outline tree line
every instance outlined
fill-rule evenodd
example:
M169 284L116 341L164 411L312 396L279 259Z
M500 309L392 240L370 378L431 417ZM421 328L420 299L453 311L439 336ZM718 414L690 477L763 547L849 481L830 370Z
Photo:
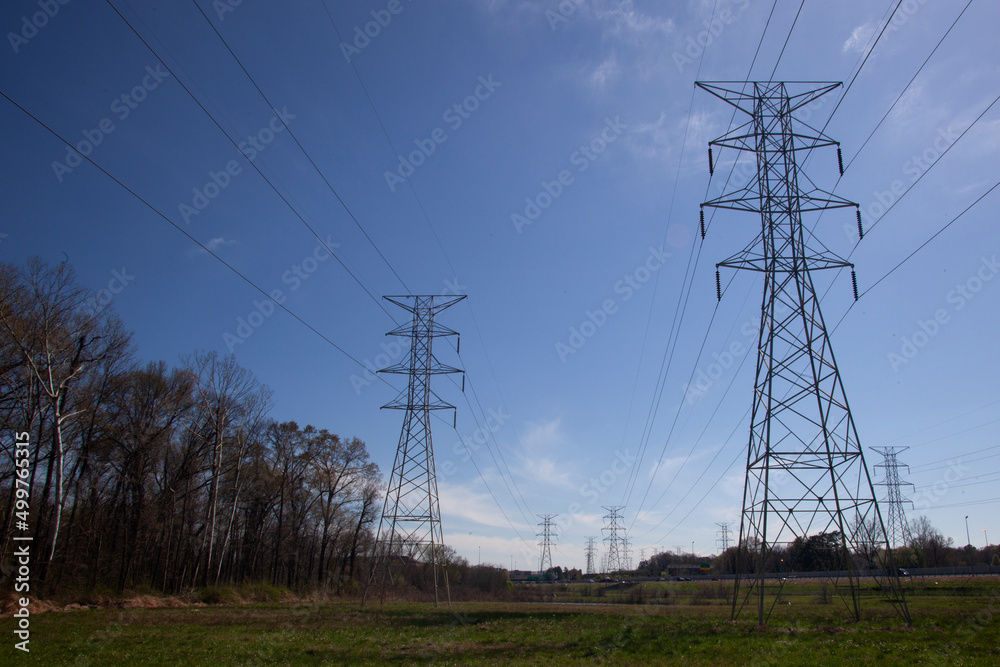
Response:
M0 520L3 526L0 553L5 588L11 589L14 536L30 536L32 595L69 591L147 590L172 594L191 587L265 582L298 590L355 590L366 574L384 486L363 441L292 421L279 422L271 417L272 393L234 359L213 352L193 352L173 364L139 361L128 329L112 309L79 284L69 264L49 265L35 258L22 265L0 264ZM15 434L30 439L26 463L15 467Z
M897 568L956 567L987 565L1000 566L1000 547L993 545L980 548L969 545L960 548L955 546L953 538L944 536L925 515L909 521L906 543L893 548L890 561L881 550L871 545L846 557L843 537L839 531L823 532L814 535L797 537L789 545L778 545L769 551L764 567L766 572L808 572L842 570L848 567L847 557L853 558L853 567L865 569L891 564ZM740 554L738 547L731 547L724 552L711 558L713 573L732 574Z

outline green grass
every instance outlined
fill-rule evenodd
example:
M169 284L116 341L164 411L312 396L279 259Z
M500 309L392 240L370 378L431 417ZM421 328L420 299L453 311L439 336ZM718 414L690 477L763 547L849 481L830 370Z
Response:
M658 603L585 605L513 603L456 603L450 607L408 603L369 604L362 611L356 601L156 609L55 612L32 616L31 656L14 651L12 638L0 653L17 654L17 663L63 665L168 665L359 664L642 664L676 662L703 664L887 664L1000 665L1000 582L955 583L913 582L909 602L915 626L907 629L889 607L874 597L864 599L864 620L850 624L841 601L819 602L819 585L801 581L788 586L766 629L757 629L751 621L729 622L729 605L716 597L711 584L647 584L647 599ZM563 595L584 599L580 589L569 586ZM613 602L614 591L606 591L604 601Z

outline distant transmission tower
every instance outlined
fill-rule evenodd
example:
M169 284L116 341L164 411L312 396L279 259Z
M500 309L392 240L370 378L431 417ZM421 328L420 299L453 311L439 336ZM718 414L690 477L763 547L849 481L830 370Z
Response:
M873 447L875 451L880 452L884 458L882 463L876 465L876 468L883 468L885 476L883 481L876 484L886 487L886 496L883 503L888 509L887 531L889 544L893 548L909 545L911 538L908 524L905 517L904 504L912 505L912 501L904 500L901 487L906 486L913 487L912 483L900 480L899 468L909 468L904 464L899 463L896 455L909 447Z
M621 512L625 506L607 506L603 507L609 513L604 516L605 526L602 530L607 534L604 540L608 545L606 572L616 572L628 569L627 564L625 529Z
M552 514L538 515L543 521L539 524L543 530L536 535L542 538L542 541L538 543L541 549L539 571L539 573L545 573L548 569L553 567L551 555L551 550L553 539L556 535L554 531L553 520L558 515Z
M413 314L412 320L391 331L386 335L410 337L410 351L404 360L379 372L408 375L408 386L391 402L382 408L404 410L404 420L378 530L375 562L361 604L366 600L371 586L378 580L381 599L385 597L386 585L396 582L395 574L405 566L420 563L431 566L436 606L439 600L439 580L442 574L449 604L450 590L446 572L438 573L446 565L431 434L430 415L432 410L455 409L435 395L430 385L431 377L438 374L461 373L460 369L441 364L432 353L433 338L459 334L435 322L435 315L466 297L425 296L383 297Z
M585 550L586 560L586 574L589 575L595 574L595 557L597 552L595 544L596 542L596 537L588 537Z
M721 548L721 552L724 552L730 548L730 525L728 522L716 523L716 525L721 529L718 531L719 537L716 542Z
M839 544L841 569L846 571L846 585L836 577L835 586L853 619L860 619L860 569L875 569L879 588L908 624L910 619L896 569L883 559L876 563L877 551L888 548L885 530L811 276L815 270L854 267L825 248L803 224L803 213L854 206L861 231L859 205L815 187L796 165L796 152L840 144L800 122L793 128L793 112L841 85L763 82L720 84L698 82L698 86L750 116L750 120L709 144L709 168L713 172L712 146L754 153L758 173L748 185L701 204L702 236L705 234L704 207L754 212L761 217L761 231L745 249L717 265L716 281L719 299L722 293L718 266L763 273L764 287L741 527L732 616L736 618L747 607L756 608L758 624L765 625L780 593L781 579L766 576L775 570L773 550L818 533L834 534Z

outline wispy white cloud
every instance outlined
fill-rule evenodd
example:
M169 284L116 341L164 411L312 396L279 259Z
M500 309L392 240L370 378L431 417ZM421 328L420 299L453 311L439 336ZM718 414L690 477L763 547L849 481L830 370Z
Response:
M609 56L596 67L589 75L589 82L591 87L598 91L603 91L612 83L617 79L620 71L616 53L612 52Z
M666 112L661 112L657 120L643 123L637 123L632 126L627 137L626 144L631 154L636 157L650 160L664 157L670 153L676 130L668 121Z
M603 23L603 31L605 38L623 38L652 37L658 34L664 36L673 32L675 25L672 19L667 19L643 13L635 9L633 0L621 0L608 9L595 8L594 17Z
M575 490L576 486L572 480L573 474L571 466L567 465L565 453L570 440L561 428L561 420L556 418L548 421L529 423L527 430L521 438L524 449L522 456L523 466L518 476L537 484L564 490Z
M208 250L214 252L221 248L229 247L238 245L237 241L223 237L216 237L204 243L204 247L197 247L192 249L187 253L190 258L198 255L206 255Z
M453 519L464 519L479 525L497 528L511 528L509 524L488 492L479 492L469 485L455 484L439 481L439 499L442 516L446 516ZM518 529L527 529L522 524Z
M695 112L690 115L678 118L669 116L666 111L661 111L656 120L634 123L630 128L626 142L629 152L636 158L660 163L666 165L676 166L676 157L681 147L681 143L686 133L689 151L685 159L685 168L690 167L696 161L704 159L703 152L689 150L694 146L703 146L722 131L709 113Z
M844 43L842 48L844 52L848 52L853 51L859 53L864 53L867 48L870 41L879 27L879 24L875 22L867 22L854 28L850 36Z

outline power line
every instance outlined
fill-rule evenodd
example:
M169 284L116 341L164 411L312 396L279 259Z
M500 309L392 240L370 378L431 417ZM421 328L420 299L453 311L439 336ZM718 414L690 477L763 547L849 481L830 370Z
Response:
M367 232L308 152L282 118L282 123L289 135L341 205L386 265L404 288L408 291L410 290L394 268L371 238ZM277 109L264 92L208 16L196 0L191 0L208 24L263 99L272 110Z
M802 0L793 21L782 47L771 73L769 80L774 80L774 77L779 64L791 37L805 3L805 0Z
M861 71L888 27L904 0L899 0L888 19L883 26L876 39L867 52L858 68L853 75L837 102L826 122L820 130L821 135L824 132L852 87Z
M510 485L504 480L505 485L526 522L530 523L528 517L531 513L499 445L494 438L496 449L503 467L496 461L496 456L490 451L503 480L504 469L517 495L510 491ZM412 181L409 177L406 182L424 221L429 229L453 275L457 273L440 238ZM354 61L348 60L350 65L394 157L398 152L385 124ZM471 302L467 302L474 328L482 346L487 365L502 404L506 405L490 356ZM319 0L338 40L344 42L336 22L325 0ZM467 371L466 378L481 413L486 420L486 414L475 388L471 375ZM523 443L515 423L511 425L517 440L523 447ZM471 414L475 415L472 405L467 401ZM456 346L456 353L460 352ZM481 428L477 419L477 426Z
M881 443L884 446L904 439L908 439L915 435L919 434L938 426L945 424L954 420L974 413L984 409L999 404L1000 400L986 404L937 423L931 425L905 434ZM922 446L920 445L912 445L911 447Z
M381 302L361 280L356 274L334 251L326 242L319 233L278 189L255 162L249 159L236 142L182 80L176 75L170 65L161 57L157 53L147 41L112 3L111 0L106 1L112 9L158 61L166 68L173 78L237 150L242 158L254 169L289 209L335 259L376 305L392 319L392 315L384 307ZM279 120L281 115L276 115Z
M998 449L1000 449L1000 444L987 447L967 452L962 452L955 454L948 458L927 462L913 467L911 471L914 474L925 472L929 470L938 469L930 467L942 463L953 464L957 458L968 456ZM963 462L977 461L987 458L991 458L996 455L986 457L982 457Z
M868 143L916 79L958 22L974 0L969 1L954 20L947 30L928 55L901 92L900 92L882 117L866 138L852 158L848 162L844 168L845 173L847 171L867 145Z
M996 498L986 499L982 500L942 505L936 505L932 507L924 508L924 511L947 509L959 507L966 507L991 504L1000 503L1000 497Z
M968 209L966 209L966 211L964 211L958 216L946 225L945 228L954 222L957 218L957 217L961 217ZM972 125L974 125L982 116L985 112L985 109L984 112L980 114L980 116L974 121ZM980 201L983 198L981 197L975 201L971 206L970 204L970 208ZM992 191L993 188L991 188L989 192L988 190L987 193L984 193L983 197L991 191ZM961 133L964 135L971 127L971 124L969 129L968 127L965 132ZM690 511L689 514L684 517L684 519L682 519L682 521L687 518L690 514ZM885 278L888 274L886 276L882 276L884 277L877 282L880 282ZM892 270L893 272L897 267L898 269L898 265ZM943 155L938 157L939 160L941 158L939 157L943 157ZM713 458L712 462L714 463L715 459ZM832 330L836 330L837 327L833 327L835 328ZM943 229L938 232L938 233L942 233L941 232ZM928 242L934 238L932 236L932 239L928 240ZM730 177L732 173L733 172L730 172ZM997 100L994 100L994 104L996 101ZM843 316L841 319L842 322L843 318ZM836 326L839 326L839 322L838 321L838 325ZM711 464L711 462L709 465L710 468ZM990 107L987 107L987 111L988 109ZM949 146L949 150L950 148L952 146ZM714 488L714 483L712 488ZM685 494L685 498L686 496L688 494ZM662 519L660 523L664 522L662 521ZM989 106L992 107L992 104ZM906 191L909 192L909 189ZM720 479L719 481L721 481L721 476ZM842 95L841 100L843 97ZM898 199L897 202L895 203L898 203ZM884 217L884 213L883 216L881 217ZM717 480L716 485L718 482ZM954 142L957 143L957 142L958 141ZM955 143L951 144L954 145L954 144ZM1000 185L1000 183L997 184ZM927 243L923 244L926 245L926 244ZM857 247L857 246L858 245L854 246ZM910 257L906 258L909 259L909 258ZM874 287L874 285L871 286ZM996 187L995 185L994 188ZM935 236L937 235L936 233ZM923 247L922 245L921 248ZM920 249L919 247L918 250ZM904 262L906 261L905 259ZM869 290L871 289L870 287ZM867 289L866 292L868 291ZM853 308L853 303L852 306ZM846 312L845 315L846 317ZM728 472L728 467L727 470ZM954 25L953 23L952 25ZM848 310L850 310L849 308ZM963 11L964 13L964 10ZM956 20L957 22L957 19ZM950 28L949 29L950 31ZM874 45L873 46L874 48ZM855 77L856 79L856 76ZM824 126L825 128L825 125ZM856 158L856 155L855 156ZM936 165L936 162L935 163ZM905 193L904 194L905 196ZM853 255L853 252L852 253ZM912 257L912 254L911 255ZM890 272L891 274L891 271ZM707 469L706 470L707 472ZM699 478L700 480L700 477ZM706 496L707 498L707 495ZM669 517L669 514L668 515ZM655 527L654 528L655 530Z
M929 440L910 446L913 448L924 446L945 440L960 435L1000 422L1000 419L997 419L981 424L958 431L945 436L943 436Z
M671 325L671 334L673 338L673 347L668 335L668 343L664 353L664 358L661 362L658 378L662 378L662 386L659 380L656 387L654 387L654 398L651 403L644 427L640 445L640 452L632 473L627 484L627 492L625 495L625 505L631 497L632 490L638 474L652 430L653 422L655 419L655 411L658 407L673 358L674 351L679 337L679 330L683 323L688 300L693 284L694 278L700 258L701 251L704 244L698 246L697 255L694 260L694 267L690 273L690 280L687 284L686 291L682 284L682 291L685 295L683 299L683 308L680 315L680 320L677 319L677 309L681 308L681 298L678 299L677 307L675 308L674 319ZM772 6L750 65L743 86L745 87L748 83L752 74L753 68L758 56L769 27L777 4L777 0L772 5ZM655 477L651 476L644 492L634 519L632 525L633 526L640 516L642 507L647 496L650 490ZM664 442L664 446L661 452L660 459L662 460L670 441L681 407L679 406L670 430ZM701 350L703 350L716 315L717 309L717 305L706 331L705 336L701 344ZM734 162L730 170L723 188L727 187L735 171L736 162ZM691 266L692 262L691 255L695 255L693 246L692 251L689 256L688 265L685 270L685 281L688 281L688 270ZM696 359L691 375L692 379L697 367L698 359L700 359L701 351L699 351L699 355ZM694 91L693 90L691 103L689 108L688 123L690 123L690 110L693 106ZM714 218L715 211L713 210L707 226L710 227ZM730 122L731 127L738 110L734 109ZM710 187L711 177L706 187L706 198ZM685 138L682 147L682 157L687 143ZM702 232L703 237L707 227L703 227ZM670 485L661 495L660 498L664 496ZM674 191L676 191L677 179L675 179ZM673 200L672 200L670 211L672 214ZM680 168L680 161L678 164L678 172ZM709 157L711 163L711 153ZM792 27L794 30L794 22ZM710 172L713 171L710 167Z
M279 308L287 313L360 367L367 370L366 365L331 340L279 301L275 300L271 295L201 242L119 179L109 172L87 155L80 154L82 158L100 171L148 208L154 213L206 252ZM71 149L73 149L72 144L60 134L2 91L0 91L2 96Z
M526 522L530 524L528 517L531 513L523 494L520 490L509 466L503 456L502 449L492 429L484 429L481 424L466 393L462 393L479 430L483 433L486 446L504 484ZM469 389L479 408L480 413L488 421L485 411L474 386L470 379ZM492 439L496 450L496 455L488 442ZM510 485L504 475L504 469L506 470ZM464 362L458 353L458 358ZM499 454L499 463L496 459Z
M353 60L348 60L369 105L395 157L398 153L393 142L368 90ZM430 219L422 202L411 180L407 177L406 182L429 229L451 270L454 275L455 270L446 252L438 234ZM342 36L325 0L320 1L340 43L344 43Z
M949 226L954 223L957 219L966 213L970 208L976 204L984 197L988 194L999 185L1000 185L1000 182L999 182L991 188L968 207L957 216L953 219L943 228L933 236L936 236L942 232ZM836 326L832 329L832 331L836 331L836 330L840 325L841 321L842 323L845 316L846 317L847 313L845 312L844 314L838 322ZM718 452L717 451L716 457L712 459L705 471L706 472L711 466L715 461L718 456ZM673 512L673 510L671 510L671 512L658 523L657 526L662 524ZM875 285L872 285L872 287L870 287L858 297L862 296L872 289ZM879 279L875 284L877 284L886 278L889 274L886 274L886 275ZM642 535L646 535L655 530L656 526L654 526L654 527ZM681 524L689 515L690 517L691 512L687 512L689 513L681 519ZM713 484L711 488L714 488L717 483L722 480L722 476L720 476L719 480L717 480L715 484ZM680 502L683 502L683 499L686 498L689 492L691 491L689 489L688 493L685 493ZM921 246L921 248L932 240L933 240L934 237L930 239ZM898 265L890 271L890 273L900 267ZM853 308L854 304L852 303L850 308L847 309L849 313L851 308ZM703 472L702 475L698 477L699 481L704 474ZM914 253L911 253L910 257L917 252L918 251L914 251ZM910 258L908 257L902 261L906 262L905 261ZM729 468L728 469L727 467L726 472L728 472ZM663 494L662 493L660 497L661 499ZM707 494L702 498L707 497ZM980 114L980 119L982 116L982 114ZM731 463L730 468L733 467ZM675 505L675 510L677 506L678 505ZM920 251L920 248L916 249ZM723 473L724 477L725 473ZM666 491L664 491L665 495ZM900 266L902 263L901 261ZM659 500L656 501L659 502ZM920 445L915 445L918 446ZM693 491L693 486L692 489Z
M1000 185L1000 181L998 181L947 223L908 255L874 283L860 294L859 298L865 295L903 265L907 261L925 247L957 221Z
M489 485L487 479L475 459L474 455L469 451L469 457L479 477L483 483L498 509L499 509L505 520L517 536L526 547L530 548L530 544L523 537L512 522ZM455 432L461 439L461 436L455 428Z
M643 362L660 278L658 271L654 279L653 290L647 315L640 351L638 367L636 371L622 436L621 446L624 446L633 409L640 374L643 367ZM664 239L668 236L675 204L680 172L686 150L688 136L690 131L692 113L695 96L695 88L692 88L683 137L668 208L666 226L664 233ZM630 471L623 497L623 505L628 504L638 472L641 468L648 441L646 434L647 425L651 426L650 417L653 406L651 405L640 438L640 444L636 462ZM672 335L678 332L680 325L677 318L681 302L680 292L675 309L670 331ZM668 353L671 361L667 363L667 373L672 359L670 335L668 339L660 369L662 373ZM685 282L688 281L688 273L695 250L696 243L692 243L685 272ZM695 81L699 78L704 59L704 49L699 56L698 65L695 75ZM714 20L718 4L716 0L709 23ZM692 273L691 282L687 288L689 292L694 281ZM682 294L684 288L682 283ZM654 385L654 396L656 390Z

